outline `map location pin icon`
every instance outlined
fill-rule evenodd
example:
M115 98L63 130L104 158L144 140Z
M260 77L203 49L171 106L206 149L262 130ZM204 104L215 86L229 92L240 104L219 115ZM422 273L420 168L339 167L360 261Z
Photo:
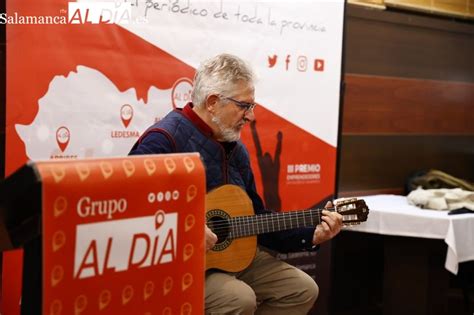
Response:
M51 303L50 310L50 315L61 315L62 309L63 308L62 303L61 301L56 299Z
M144 290L144 300L145 300L149 299L152 295L154 291L154 286L155 288L154 282L150 281L149 281L145 283Z
M110 291L108 290L104 290L100 293L99 298L99 310L102 310L107 307L110 303L112 296Z
M173 284L173 279L171 277L167 277L164 282L163 285L163 295L165 296L172 290Z
M159 229L164 222L165 220L165 215L166 215L164 211L162 210L158 210L155 215L155 229Z
M81 314L86 308L88 303L87 297L84 295L80 295L75 299L74 308L74 314L77 315Z
M56 137L57 143L62 153L63 152L66 150L70 140L70 132L68 128L64 126L62 126L58 128L56 132Z
M182 278L182 291L184 291L188 289L192 284L193 282L193 278L192 274L188 273L186 273Z
M120 114L123 125L127 128L131 121L133 117L133 109L131 105L127 104L126 104L122 106L120 110Z
M128 285L124 287L122 291L122 304L124 305L128 303L132 298L134 293L134 290L132 286L130 285Z

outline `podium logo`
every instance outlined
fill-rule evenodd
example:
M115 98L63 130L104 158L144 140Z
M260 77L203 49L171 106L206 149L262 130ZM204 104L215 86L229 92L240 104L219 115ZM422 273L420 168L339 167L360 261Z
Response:
M170 263L176 260L177 250L178 218L178 213L167 213L159 211L155 215L136 218L109 221L78 225L76 231L76 237L74 263L74 278L80 279L100 276L105 273L116 272L146 268L162 264Z
M77 204L77 214L83 218L87 217L100 216L106 216L107 219L112 219L114 214L119 213L124 213L127 209L127 200L124 198L119 199L101 200L93 200L89 197L85 196L80 199Z
M126 104L122 106L120 110L120 116L123 124L126 129L132 120L134 111L132 106L128 104Z
M58 128L56 132L56 140L61 152L64 152L66 149L69 143L70 139L70 132L68 128L64 126L62 126Z
M277 55L272 55L274 56L268 56L268 67L270 68L274 67L277 61Z

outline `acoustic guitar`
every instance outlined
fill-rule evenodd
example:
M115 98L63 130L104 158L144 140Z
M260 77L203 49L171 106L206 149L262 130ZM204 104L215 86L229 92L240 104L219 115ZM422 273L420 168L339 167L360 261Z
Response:
M246 268L251 262L256 254L258 234L274 232L302 227L313 227L321 222L322 209L315 209L255 215L251 201L244 190L238 186L232 185L224 185L209 192L206 197L206 219L208 227L217 235L218 239L215 245L206 255L206 270L214 268L230 272L238 272ZM335 202L334 207L326 210L339 212L342 216L344 225L354 225L367 220L369 210L364 200L353 198Z

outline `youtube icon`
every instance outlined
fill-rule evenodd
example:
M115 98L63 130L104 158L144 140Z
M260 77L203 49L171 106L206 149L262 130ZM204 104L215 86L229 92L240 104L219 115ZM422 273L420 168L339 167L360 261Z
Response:
M314 64L314 71L324 71L324 60L322 59L315 59Z

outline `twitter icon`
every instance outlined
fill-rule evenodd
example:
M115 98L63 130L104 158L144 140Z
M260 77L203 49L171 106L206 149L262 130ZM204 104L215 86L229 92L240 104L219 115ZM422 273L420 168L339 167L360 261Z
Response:
M277 61L277 55L272 55L274 56L268 56L268 67L270 68L274 67Z

